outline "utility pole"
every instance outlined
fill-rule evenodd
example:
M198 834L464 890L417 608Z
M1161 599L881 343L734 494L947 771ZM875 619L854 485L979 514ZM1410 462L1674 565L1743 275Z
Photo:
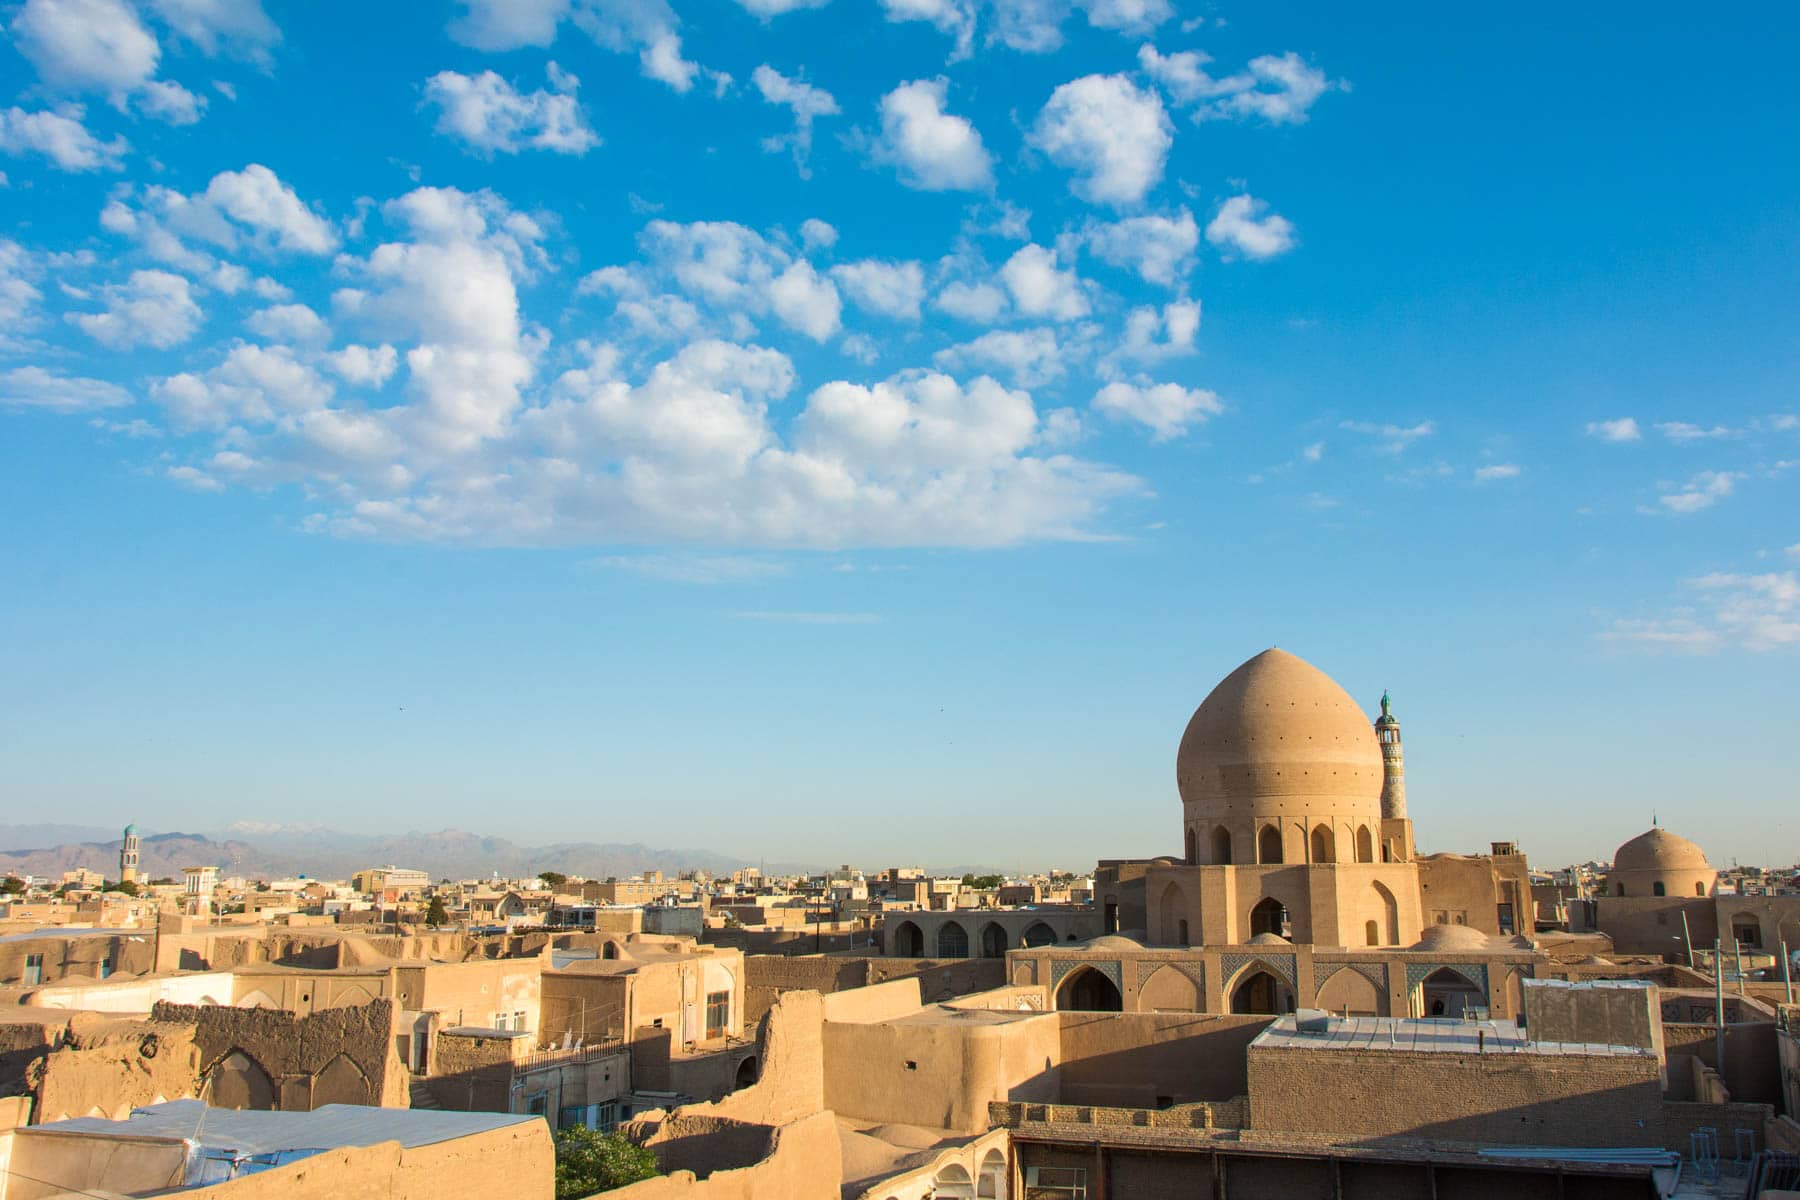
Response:
M1724 1076L1725 1052L1725 1012L1723 1000L1721 945L1719 940L1715 938L1713 966L1715 979L1715 1012L1716 1028L1715 1039L1716 1067L1722 1080Z
M1683 939L1687 955L1687 964L1691 970L1694 966L1694 960L1688 918L1684 909L1682 913Z
M1783 939L1780 943L1780 950L1782 958L1782 975L1786 996L1786 1002L1791 1005L1794 1001L1794 996L1788 945Z

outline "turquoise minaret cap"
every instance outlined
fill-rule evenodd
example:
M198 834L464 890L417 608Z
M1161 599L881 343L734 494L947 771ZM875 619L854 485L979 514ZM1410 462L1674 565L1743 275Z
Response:
M135 824L128 824L123 831L125 835L132 835L137 832L137 828Z
M1380 705L1383 716L1388 716L1390 708L1390 697L1385 688L1380 700Z

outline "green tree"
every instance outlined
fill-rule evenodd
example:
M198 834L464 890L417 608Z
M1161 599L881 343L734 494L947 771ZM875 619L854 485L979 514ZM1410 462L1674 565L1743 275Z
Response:
M656 1177L659 1173L654 1152L633 1143L621 1133L604 1133L576 1126L557 1132L555 1142L556 1200L577 1200L598 1193Z
M123 894L134 897L139 896L139 885L133 880L120 880L106 885L104 890Z
M23 895L27 890L27 886L24 880L16 876L8 875L0 885L0 893L11 895Z
M430 900L425 913L425 920L428 925L437 926L449 924L449 918L442 896L433 895Z
M990 890L1000 887L1005 881L1005 877L997 874L983 875L965 874L962 879L963 884L970 888L978 890Z
M568 876L564 873L552 871L543 871L538 873L538 878L551 888L556 889L561 887L568 882Z

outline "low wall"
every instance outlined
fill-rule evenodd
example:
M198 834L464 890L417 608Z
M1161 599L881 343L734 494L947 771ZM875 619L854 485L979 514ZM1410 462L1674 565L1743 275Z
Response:
M830 1113L821 1112L775 1129L761 1129L767 1153L748 1165L707 1170L704 1174L684 1166L671 1154L672 1173L606 1193L607 1200L766 1200L777 1197L787 1200L840 1200L842 1173L837 1123Z
M825 1106L848 1118L878 1123L895 1123L974 1134L987 1129L987 1105L994 1101L1050 1101L1058 1098L1060 1035L1056 1015L1044 1013L996 1023L988 1014L970 1012L936 1020L858 1023L828 1021L825 1025Z
M890 1020L920 1011L921 1005L918 981L908 978L829 995L822 998L824 1019L831 1022L864 1023Z
M551 1200L554 1195L554 1148L547 1124L541 1121L527 1121L499 1129L405 1150L396 1142L335 1150L211 1187L189 1190L181 1195L216 1200L341 1200L345 1197L381 1197L385 1200L490 1200L499 1195L511 1200Z
M1225 1099L1246 1094L1249 1085L1246 1063L1247 1045L1275 1018L1255 1016L1160 1013L1100 1013L1057 1012L1060 1023L1061 1102L1071 1104L1153 1108L1175 1103Z

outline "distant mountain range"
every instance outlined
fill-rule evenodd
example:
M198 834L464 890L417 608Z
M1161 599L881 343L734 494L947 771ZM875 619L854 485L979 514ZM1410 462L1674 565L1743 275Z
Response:
M458 830L371 837L304 825L275 825L245 822L211 833L140 833L140 872L145 878L178 877L186 865L218 866L224 875L275 878L299 875L345 880L358 869L390 864L421 869L438 878L525 877L547 869L590 878L626 877L657 869L670 872L701 869L720 875L755 863L706 850L653 848L642 844L567 842L535 847ZM0 873L54 876L79 867L117 876L120 833L70 824L0 825ZM795 873L818 869L805 864L769 863L771 873Z

